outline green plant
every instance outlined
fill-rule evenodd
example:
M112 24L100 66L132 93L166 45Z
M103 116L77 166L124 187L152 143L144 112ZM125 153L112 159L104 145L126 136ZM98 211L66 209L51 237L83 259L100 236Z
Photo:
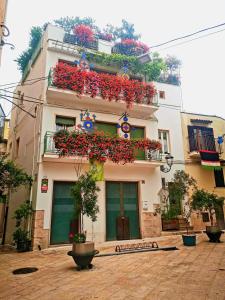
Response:
M198 189L193 193L192 198L192 200L191 205L193 209L201 211L208 211L210 216L210 221L212 226L214 225L214 221L213 216L215 214L215 210L216 206L220 206L223 205L225 197L220 197L213 193L208 192L203 189Z
M17 210L15 210L13 218L16 219L16 229L13 234L13 238L16 243L18 243L18 241L25 242L31 239L29 237L30 232L27 230L28 226L29 219L32 214L33 211L31 203L28 200L21 204Z
M173 207L169 207L168 210L163 211L161 215L163 219L167 220L171 220L172 219L177 218L177 217L179 214L179 208Z
M78 180L74 186L71 191L74 198L74 210L75 218L78 218L80 222L79 231L78 236L77 234L74 238L76 243L76 239L80 242L85 242L84 237L86 238L85 233L84 235L83 221L83 216L85 215L91 219L94 223L97 219L97 214L99 211L99 207L97 203L97 199L98 197L97 192L101 190L99 188L96 183L96 182L93 178L93 172L87 172L79 177Z
M73 241L76 243L85 243L86 241L86 235L83 233L78 233L74 235Z

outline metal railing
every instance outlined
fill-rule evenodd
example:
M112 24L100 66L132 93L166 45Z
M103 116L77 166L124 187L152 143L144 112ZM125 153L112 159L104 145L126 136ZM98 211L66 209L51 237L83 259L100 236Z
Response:
M203 150L212 151L216 151L215 137L212 135L201 133L196 133L198 134L193 134L188 136L190 152Z
M63 41L65 43L71 44L87 48L95 50L98 50L98 41L97 39L92 42L87 43L83 44L82 44L76 36L71 34L65 33Z
M44 138L44 153L47 154L47 153L52 154L57 154L58 152L56 148L55 149L54 136L55 132L53 132L47 131ZM162 161L162 154L159 150L153 151L148 150L145 152L145 156L143 160L148 161Z

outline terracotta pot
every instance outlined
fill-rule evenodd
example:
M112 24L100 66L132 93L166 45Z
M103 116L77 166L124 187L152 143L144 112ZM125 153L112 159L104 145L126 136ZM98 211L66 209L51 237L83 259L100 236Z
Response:
M84 242L86 243L76 243L74 242L73 244L72 251L78 255L84 255L89 253L93 253L94 251L94 242L88 241Z

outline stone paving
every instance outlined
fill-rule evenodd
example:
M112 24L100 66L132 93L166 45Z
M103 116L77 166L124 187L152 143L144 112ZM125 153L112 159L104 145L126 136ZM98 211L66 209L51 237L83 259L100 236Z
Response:
M0 253L0 299L44 299L72 299L76 300L97 299L150 299L178 299L199 300L204 299L225 300L225 233L222 238L223 243L216 244L208 242L206 236L202 234L197 237L198 242L196 247L184 247L181 240L181 236L172 236L154 239L158 241L159 246L177 246L180 250L172 251L163 251L149 252L107 257L97 257L93 259L94 267L90 270L77 271L73 259L66 254L69 248L57 248L33 252L19 253L4 251ZM13 275L12 270L23 267L36 267L40 270L34 273L23 275ZM105 244L101 248L101 253L113 251L112 244Z

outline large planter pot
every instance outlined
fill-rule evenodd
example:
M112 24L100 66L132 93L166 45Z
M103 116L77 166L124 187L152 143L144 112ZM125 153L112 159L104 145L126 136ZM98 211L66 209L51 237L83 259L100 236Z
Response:
M17 251L20 252L24 252L31 251L32 245L31 240L19 240L21 241L17 241Z
M184 246L196 246L196 236L195 234L187 235L183 234L185 235L182 235L183 242Z
M88 241L84 242L86 243L76 243L74 242L73 244L72 251L78 255L85 255L91 253L93 253L94 249L94 242Z
M179 223L178 219L172 219L166 220L168 219L162 219L162 230L178 230L179 228Z
M206 226L206 230L205 232L207 235L209 239L209 242L218 243L220 242L220 238L223 232L218 226Z
M99 253L98 252L97 250L94 250L94 242L90 242L88 241L84 243L73 243L72 251L70 251L69 250L68 255L72 256L74 260L77 265L79 270L81 269L88 268L92 268L92 266L91 262L95 254Z

